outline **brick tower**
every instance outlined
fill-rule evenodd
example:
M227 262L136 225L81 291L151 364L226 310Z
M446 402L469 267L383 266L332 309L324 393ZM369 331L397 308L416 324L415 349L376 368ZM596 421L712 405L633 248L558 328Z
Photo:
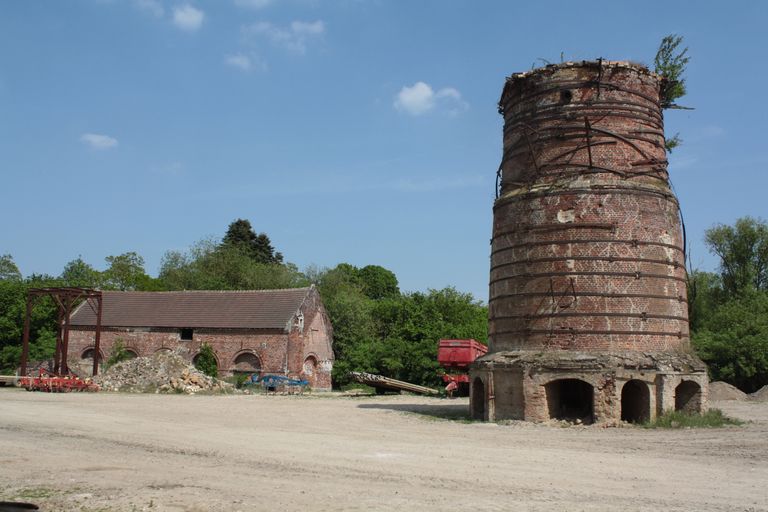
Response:
M706 407L707 381L705 365L690 351L684 245L678 203L668 179L660 93L666 82L644 67L633 63L599 61L549 65L507 78L498 108L504 118L503 159L498 174L492 240L489 309L489 353L471 369L471 413L477 419L567 420L586 423L619 420L643 422L668 409L700 411Z

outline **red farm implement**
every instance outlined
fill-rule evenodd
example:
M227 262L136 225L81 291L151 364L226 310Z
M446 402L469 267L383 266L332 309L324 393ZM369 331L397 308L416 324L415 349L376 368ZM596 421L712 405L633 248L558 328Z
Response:
M99 390L99 387L88 379L85 380L73 375L57 375L49 372L41 368L37 376L23 376L19 378L18 385L30 391L59 392L85 391L90 392L95 392Z
M446 373L442 376L443 380L446 384L446 389L451 393L456 390L458 395L467 395L469 390L469 381L468 366L478 358L487 353L487 347L481 343L473 339L443 339L439 341L438 354L438 363L445 369Z

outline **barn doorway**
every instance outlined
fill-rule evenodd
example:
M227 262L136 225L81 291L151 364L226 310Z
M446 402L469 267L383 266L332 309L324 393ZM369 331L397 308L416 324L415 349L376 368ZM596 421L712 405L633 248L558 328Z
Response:
M589 424L594 422L593 388L590 384L578 379L561 379L550 382L546 385L545 389L550 418L578 423Z
M696 382L690 381L682 381L675 389L675 410L687 413L696 413L701 411L701 387Z
M621 396L621 420L631 423L642 423L650 420L650 392L647 384L639 380L630 380L623 385Z
M484 382L480 377L476 377L472 383L471 398L471 405L472 419L486 421L487 419L486 406L485 399L486 395Z

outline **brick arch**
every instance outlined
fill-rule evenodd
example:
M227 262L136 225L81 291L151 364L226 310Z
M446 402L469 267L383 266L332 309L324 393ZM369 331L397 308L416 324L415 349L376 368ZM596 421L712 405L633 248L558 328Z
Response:
M132 358L140 357L140 353L138 349L135 348L130 346L127 346L123 349L127 352L132 354Z
M252 350L242 350L233 357L231 364L231 371L238 373L261 373L263 370L263 366L262 359L256 351Z
M152 352L155 354L164 353L168 353L172 352L172 349L168 347L161 347Z
M594 420L594 385L587 380L575 378L564 378L560 377L549 381L544 385L545 393L550 419L556 419L570 421L581 421L585 424L591 424Z
M305 356L302 364L301 373L301 377L309 382L310 387L316 387L317 379L317 372L319 364L319 359L316 354L310 353Z
M307 374L312 375L316 374L319 364L320 358L314 353L312 352L305 355L302 366L302 372Z
M95 346L90 346L83 349L80 355L80 360L89 359L93 359L93 355L95 350ZM100 349L99 354L99 361L104 363L105 359L104 354Z
M620 401L621 407L621 420L633 423L641 423L650 420L650 391L646 382L636 379L625 382L621 389L621 397Z
M702 391L701 387L697 382L690 380L682 380L679 385L675 388L675 410L690 413L697 413L702 411Z

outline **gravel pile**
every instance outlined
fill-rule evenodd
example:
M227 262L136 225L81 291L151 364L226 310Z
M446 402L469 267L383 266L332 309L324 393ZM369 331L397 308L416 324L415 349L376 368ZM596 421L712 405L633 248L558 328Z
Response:
M192 394L200 392L207 392L220 393L233 391L232 385L206 375L199 371L189 364L188 360L174 352L162 352L149 357L139 357L118 363L93 379L104 391L136 392L145 393L181 393Z
M749 395L749 399L754 401L761 402L768 402L768 385L766 385L757 391Z
M730 400L742 401L746 400L748 395L734 386L722 381L716 381L709 384L709 399L713 401Z

